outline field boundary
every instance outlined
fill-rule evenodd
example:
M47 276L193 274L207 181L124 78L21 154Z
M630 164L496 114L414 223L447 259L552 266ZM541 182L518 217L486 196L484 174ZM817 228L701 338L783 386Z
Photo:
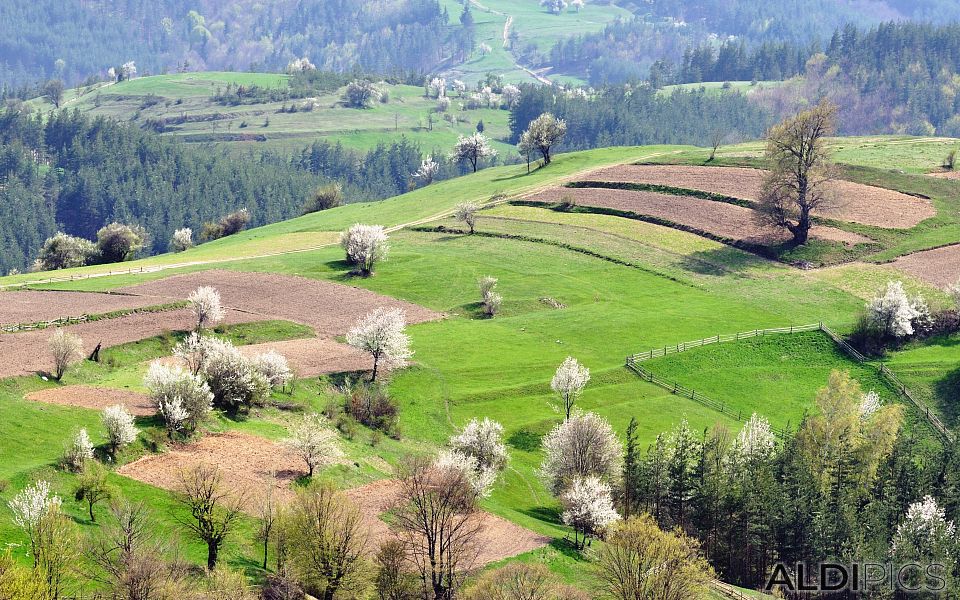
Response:
M41 330L51 327L58 327L110 319L120 318L132 315L164 312L178 310L189 306L189 302L181 301L166 304L118 310L106 313L92 314L84 314L77 316L66 316L55 319L25 323L5 324L0 325L0 333L14 333L26 331Z
M874 367L880 376L894 391L898 396L914 406L934 431L945 442L954 443L955 436L936 415L931 412L929 407L922 403L892 371L883 364L876 365L822 322L803 325L764 329L759 329L731 334L720 334L706 338L656 348L626 357L625 366L634 372L643 379L674 394L688 398L741 422L744 416L741 410L735 411L727 407L726 403L714 399L676 382L659 377L638 363L715 343L723 343L767 336L819 331L827 335L837 347L859 364ZM789 429L789 422L787 428L780 430L771 428L779 437L784 437Z

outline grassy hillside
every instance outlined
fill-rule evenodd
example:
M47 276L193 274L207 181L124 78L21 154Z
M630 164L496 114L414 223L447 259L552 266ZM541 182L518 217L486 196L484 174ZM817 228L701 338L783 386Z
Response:
M735 432L742 424L725 415L642 380L624 367L624 356L651 348L728 332L820 321L840 330L851 327L863 305L863 295L898 274L892 267L876 265L855 282L836 271L801 271L677 229L615 216L559 211L500 202L575 178L587 170L621 162L702 160L704 150L680 147L608 148L558 156L550 166L527 175L524 165L494 168L377 203L344 206L238 234L176 255L164 255L122 265L90 267L50 274L78 279L32 284L36 287L79 290L107 290L180 272L214 268L299 275L362 287L444 312L447 318L410 327L415 364L393 375L388 389L400 406L401 438L372 446L366 430L342 442L351 460L322 474L344 487L391 475L390 467L407 454L435 449L470 418L488 416L504 423L511 465L484 507L496 514L558 540L568 532L558 521L558 505L539 482L540 438L560 420L549 385L554 369L566 356L574 356L591 369L592 378L578 406L604 415L621 435L632 417L637 420L641 448L686 418L696 432L721 422ZM868 389L881 387L869 370L850 363L822 336L814 334L713 346L648 363L651 369L713 397L769 417L777 425L795 424L813 406L813 396L832 369L848 369ZM0 476L10 483L0 493L3 502L37 475L51 476L58 492L68 496L73 477L51 471L67 431L82 424L98 431L95 411L44 407L23 399L24 393L52 384L29 377L0 381L0 410L9 415L3 437L18 442L0 447ZM390 226L391 254L371 278L352 277L336 242L337 232L358 221ZM111 364L85 366L68 374L67 383L93 382L135 389L146 367L144 360L165 353L165 345L118 349ZM584 584L591 575L582 559L559 542L518 558L543 563L571 582ZM282 438L292 418L289 412L272 408L246 420L216 419L213 430L237 429L272 439ZM951 377L954 338L916 349L912 361L930 366L925 376L935 383ZM114 476L124 492L156 506L166 532L176 529L170 493ZM253 524L247 522L223 555L229 563L258 577L256 550L240 539L250 539ZM449 214L456 203L468 200L495 205L481 212L477 235L460 234ZM481 317L476 279L487 274L498 278L503 310L493 320ZM307 408L321 409L328 397L316 379L304 379L292 397ZM862 167L862 178L884 178L891 185L919 185L926 178ZM932 236L923 229L905 231L899 247L928 243ZM20 540L2 501L0 538ZM0 278L0 285L39 281L48 273ZM854 157L865 162L880 160L867 145ZM936 205L945 215L955 209L946 197ZM190 544L186 557L197 561L200 548ZM751 147L729 148L729 160ZM889 390L881 390L885 402L899 401ZM79 521L81 508L68 502ZM283 327L285 338L299 334Z
M213 96L229 84L270 88L288 87L288 75L266 73L205 72L162 75L68 90L62 107L93 115L104 116L141 125L162 120L167 123L164 133L192 143L215 142L237 147L268 148L283 151L299 150L316 140L339 142L350 148L367 149L405 137L420 144L425 151L436 149L446 153L460 134L474 133L478 121L484 121L486 134L494 140L495 147L504 152L513 152L513 147L501 141L509 135L507 124L508 111L496 109L461 110L455 97L448 114L457 117L457 122L446 121L436 110L436 101L425 97L423 87L383 84L390 100L365 109L348 108L342 104L342 90L307 99L239 105L224 105L214 101ZM52 110L52 104L45 98L29 102L39 110ZM281 112L283 108L305 106L309 101L315 106L311 111ZM475 78L467 81L472 86Z

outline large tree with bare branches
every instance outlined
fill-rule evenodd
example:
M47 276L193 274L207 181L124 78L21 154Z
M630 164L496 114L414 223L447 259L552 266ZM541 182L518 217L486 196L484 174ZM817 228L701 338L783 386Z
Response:
M208 546L207 567L212 571L216 567L219 551L239 518L245 499L245 491L234 489L225 483L221 473L215 465L201 464L192 469L181 473L178 500L190 512L190 517L180 519L181 523L192 533Z
M770 165L770 170L764 181L757 212L758 220L762 223L786 229L793 235L793 242L798 245L806 243L812 223L810 215L830 202L828 184L835 176L835 171L829 160L826 138L835 131L837 107L828 101L822 101L819 105L796 115L771 128L766 135L766 158Z
M411 560L419 572L424 588L425 598L436 600L450 600L463 584L466 573L477 556L476 538L482 526L481 514L477 509L479 494L469 473L450 462L416 459L403 466L400 475L401 495L394 515L397 533L405 543Z

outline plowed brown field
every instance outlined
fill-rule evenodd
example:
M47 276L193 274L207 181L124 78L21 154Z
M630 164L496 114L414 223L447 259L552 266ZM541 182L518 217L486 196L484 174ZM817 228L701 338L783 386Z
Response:
M19 290L0 293L0 325L23 323L31 323L54 320L64 317L77 317L87 314L101 314L118 310L140 308L158 303L153 299L127 295L116 294L58 291Z
M553 188L531 196L531 200L545 202L556 202L565 196L572 196L579 205L616 209L666 220L724 238L769 246L790 239L790 234L780 229L763 227L754 222L755 212L751 209L727 203L690 197L652 192L594 188ZM816 226L811 229L812 237L849 244L870 243L870 239L860 235L829 227Z
M895 267L931 284L941 288L956 284L960 281L960 243L947 246L918 252L901 257L892 263Z
M100 410L117 404L124 405L131 414L139 416L147 416L155 414L156 410L149 398L144 394L132 391L81 385L70 385L61 387L51 388L33 392L27 395L25 399L53 404Z
M599 170L581 177L585 181L603 181L636 183L665 186L703 191L753 201L759 199L765 171L751 168L665 165L620 165ZM828 183L831 201L819 211L820 215L828 218L886 228L910 228L937 213L929 200L882 188L839 180Z
M345 334L358 318L379 307L396 307L404 310L408 324L438 319L443 315L418 305L381 295L364 289L301 277L266 273L209 270L195 273L174 276L122 289L123 292L169 299L184 299L199 286L212 286L219 290L224 306L311 325L320 337L330 337Z
M291 367L298 377L311 377L323 374L369 370L372 366L369 356L347 345L320 338L310 338L250 345L239 347L240 352L249 357L271 350L275 350L286 357Z

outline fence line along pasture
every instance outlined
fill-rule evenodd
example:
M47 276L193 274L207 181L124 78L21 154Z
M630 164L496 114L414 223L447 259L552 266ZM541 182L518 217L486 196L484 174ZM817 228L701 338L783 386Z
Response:
M893 372L883 364L877 365L873 364L862 354L823 323L819 322L805 325L776 328L760 329L732 334L720 334L707 338L660 347L626 357L626 366L645 380L671 392L676 395L688 398L739 421L745 420L742 411L730 408L723 402L710 398L699 392L675 382L659 377L643 367L639 363L711 344L731 342L770 335L790 334L814 331L820 331L827 335L839 348L859 364L866 364L875 368L881 378L891 386L897 394L915 406L931 427L945 442L955 442L955 436L937 416L911 392ZM787 431L772 428L777 435L783 437Z

